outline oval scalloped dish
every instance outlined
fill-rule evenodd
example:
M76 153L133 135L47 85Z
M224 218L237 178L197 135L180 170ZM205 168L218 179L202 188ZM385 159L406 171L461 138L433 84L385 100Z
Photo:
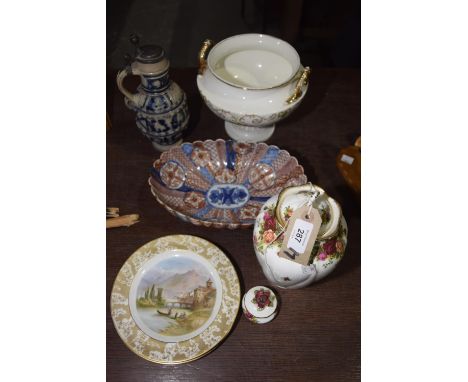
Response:
M240 143L218 139L183 144L179 147L175 147L164 153L154 162L149 181L151 191L156 198L169 212L183 220L197 225L212 226L218 228L226 227L232 229L252 226L264 202L287 186L306 184L307 179L302 167L288 152L277 147L263 143Z

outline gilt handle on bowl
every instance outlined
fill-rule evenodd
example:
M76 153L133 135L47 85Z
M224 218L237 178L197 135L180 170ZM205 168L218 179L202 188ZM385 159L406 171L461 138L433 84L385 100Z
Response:
M207 61L206 59L207 55L213 44L213 41L209 39L206 39L203 43L201 48L199 52L199 67L198 74L203 75L207 65Z
M309 80L311 70L310 67L305 67L302 72L298 80L295 88L292 94L287 98L286 103L291 104L297 101L301 96L303 92L303 87L307 85Z

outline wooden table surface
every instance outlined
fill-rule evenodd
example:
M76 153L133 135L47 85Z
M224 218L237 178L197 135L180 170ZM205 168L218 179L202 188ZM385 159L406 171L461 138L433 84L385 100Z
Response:
M137 248L158 237L173 234L187 234L199 236L212 242L223 250L237 268L242 292L256 285L269 285L256 259L252 244L251 230L220 230L198 227L178 220L157 203L150 192L147 182L150 167L159 154L137 129L134 120L134 113L124 107L123 98L114 85L115 72L108 72L108 110L113 126L107 133L107 206L118 206L122 214L139 213L142 222L128 228L107 229L107 376L109 381L245 381L249 380L282 381L351 381L360 379L360 201L346 185L335 166L335 158L340 148L352 144L360 134L360 72L356 70L334 69L313 69L308 92L300 107L287 119L279 123L273 136L268 142L288 151L298 159L310 181L322 187L341 204L349 227L349 242L344 258L332 274L319 282L301 290L278 290L282 307L276 319L267 325L254 325L239 314L231 332L219 347L201 359L182 365L161 365L152 363L137 356L126 347L114 329L109 307L110 292L117 273L126 260ZM196 86L196 68L170 70L171 78L181 86L187 94L191 116L190 125L184 141L227 138L222 121L203 104ZM133 92L139 79L127 79L125 83Z

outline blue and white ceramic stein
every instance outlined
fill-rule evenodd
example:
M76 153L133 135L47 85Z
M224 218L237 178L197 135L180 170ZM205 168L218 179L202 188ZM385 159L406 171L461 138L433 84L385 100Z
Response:
M130 65L117 74L117 84L120 91L125 95L125 105L136 112L136 123L141 132L150 139L154 147L160 151L165 151L172 147L181 143L183 131L188 127L189 113L185 94L181 88L168 77L169 62L163 49L156 45L138 46L136 56ZM134 95L123 86L123 80L128 74L139 75L142 81Z

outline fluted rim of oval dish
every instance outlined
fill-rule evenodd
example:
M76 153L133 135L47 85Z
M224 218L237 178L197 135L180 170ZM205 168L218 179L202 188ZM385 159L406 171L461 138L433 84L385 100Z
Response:
M256 217L252 219L252 223L229 223L217 221L211 221L199 219L181 212L166 204L159 198L158 193L152 186L151 181L152 175L148 179L148 183L150 187L150 191L157 201L160 204L169 212L174 216L198 226L203 226L207 228L213 227L218 229L227 228L232 230L240 228L244 229L252 227L255 223ZM155 163L164 156L168 156L173 151L185 144L193 145L198 143L217 142L221 142L225 143L230 140L220 139L215 140L211 139L203 140L198 140L191 142L185 142L162 153L152 164L152 168L155 168ZM303 176L305 177L305 184L307 181L307 175L305 174L303 166L299 163L296 157L292 155L286 150L282 149L275 145L270 145L263 142L259 142L257 143L249 143L256 147L261 145L278 149L279 153L284 152L294 161L296 166L299 166ZM233 142L237 141L231 140Z
M181 216L185 219L188 219L190 223L199 226L203 226L207 228L213 227L218 229L225 228L231 229L244 228L249 228L255 223L247 223L249 224L241 223L224 223L212 221L202 220L194 218L192 216L184 214L170 207L161 200L156 193L156 192L150 184L151 192L158 202L168 211L174 216L178 217Z
M233 87L246 90L251 90L258 91L275 89L286 85L290 83L297 75L300 70L301 66L300 57L295 48L290 44L284 40L267 34L257 33L246 33L244 34L239 34L225 38L214 45L210 50L208 54L207 61L207 66L210 71L217 79L226 84ZM292 74L285 80L279 84L273 86L267 87L259 87L243 86L230 82L218 75L212 67L212 63L209 56L211 52L215 51L216 48L229 41L241 37L248 37L246 36L259 37L264 37L275 40L280 41L286 46L291 49L295 59L297 60L297 63L292 71Z

